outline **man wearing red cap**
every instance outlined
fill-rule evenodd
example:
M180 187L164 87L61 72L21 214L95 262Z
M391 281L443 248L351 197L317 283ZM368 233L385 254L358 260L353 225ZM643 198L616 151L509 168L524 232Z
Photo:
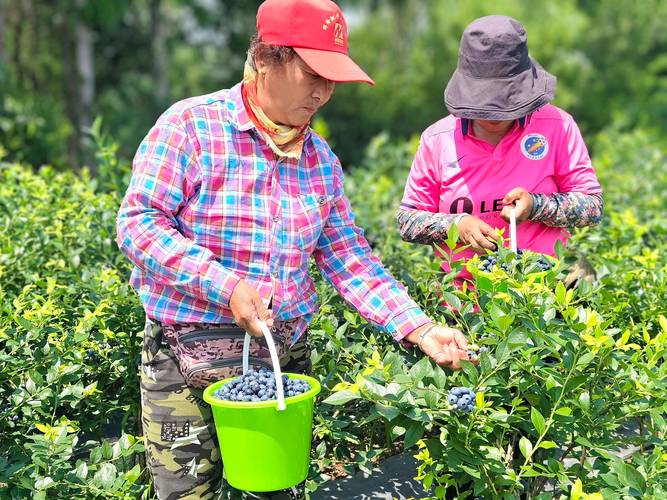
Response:
M372 253L361 229L356 226L344 189L341 164L325 141L309 128L313 114L330 99L336 82L374 82L349 58L346 21L338 5L328 0L267 0L257 11L257 34L251 41L242 82L234 87L178 102L162 115L141 144L134 159L132 179L117 218L117 243L135 266L130 281L139 294L147 316L141 371L142 419L149 467L159 499L212 498L219 486L222 466L210 410L201 398L203 388L215 380L240 373L244 332L254 336L250 352L250 365L271 367L261 331L262 321L271 326L286 372L304 372L310 369L306 330L317 308L317 295L307 268L311 255L330 284L367 320L398 340L415 344L437 363L458 370L460 359L467 358L467 343L461 332L434 324ZM297 490L265 497L300 496Z

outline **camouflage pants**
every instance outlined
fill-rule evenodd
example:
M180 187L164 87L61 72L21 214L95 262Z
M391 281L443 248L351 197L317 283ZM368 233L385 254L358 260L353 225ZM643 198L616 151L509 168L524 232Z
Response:
M241 492L221 483L222 473L222 463L212 416L209 405L202 400L202 390L187 385L180 371L178 362L164 337L163 326L147 319L144 334L141 369L141 387L142 421L147 464L152 476L157 497L161 500L190 499L244 499L249 498L272 499L303 499L302 485L281 492L261 493ZM291 345L281 360L281 366L285 371L297 373L310 373L310 354L305 334L295 344ZM240 353L229 353L234 356L240 357Z

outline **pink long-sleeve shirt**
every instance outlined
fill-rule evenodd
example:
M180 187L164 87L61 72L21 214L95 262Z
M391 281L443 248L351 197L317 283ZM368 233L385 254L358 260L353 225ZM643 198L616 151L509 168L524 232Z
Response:
M533 193L581 192L590 194L601 193L601 188L591 163L585 143L573 118L566 112L552 105L546 105L523 120L519 120L495 147L477 138L465 127L466 122L450 115L432 125L424 131L409 175L401 204L402 208L452 214L468 213L481 219L492 227L505 230L505 237L509 238L509 226L500 216L503 206L502 199L513 188L522 187ZM517 231L518 247L553 256L556 241L566 242L569 236L566 228L549 226L529 220L520 224ZM472 250L466 249L454 255L454 259L466 259L475 254ZM443 261L443 269L448 270L447 264ZM460 277L469 277L469 273L465 272Z

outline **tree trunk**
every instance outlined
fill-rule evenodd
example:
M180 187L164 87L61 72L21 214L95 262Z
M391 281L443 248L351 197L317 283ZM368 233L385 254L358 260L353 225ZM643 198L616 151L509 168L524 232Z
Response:
M79 167L81 162L80 133L79 125L81 113L79 99L79 80L76 63L76 44L72 34L71 24L66 19L62 19L59 25L60 40L62 44L63 64L63 85L65 101L65 110L73 131L68 138L67 150L68 160L72 167Z
M6 64L5 45L5 0L0 0L0 64Z
M76 28L76 51L77 71L79 79L79 83L78 90L81 107L79 126L82 130L92 125L92 112L95 96L95 88L93 32L83 21L78 21Z
M155 89L155 99L162 104L169 96L168 61L168 54L166 45L167 35L166 25L163 21L163 17L162 0L150 0L150 32L153 55L153 66L152 70Z
M13 35L14 40L13 40L12 63L14 67L14 72L18 86L21 87L23 81L22 62L21 52L23 35L24 17L23 0L16 0L16 7L14 16Z

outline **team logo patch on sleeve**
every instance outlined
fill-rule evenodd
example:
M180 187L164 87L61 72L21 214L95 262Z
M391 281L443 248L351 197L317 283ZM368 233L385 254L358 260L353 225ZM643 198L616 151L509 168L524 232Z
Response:
M542 134L527 134L521 141L521 151L526 158L533 160L539 160L543 158L547 155L549 148L547 140Z

